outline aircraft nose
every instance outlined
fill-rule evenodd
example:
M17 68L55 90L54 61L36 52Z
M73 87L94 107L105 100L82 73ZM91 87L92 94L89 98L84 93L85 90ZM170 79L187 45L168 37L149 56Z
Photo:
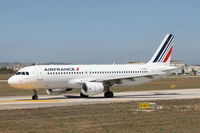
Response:
M17 87L17 84L18 86L20 82L18 81L20 80L18 80L13 76L8 79L8 84L13 87Z

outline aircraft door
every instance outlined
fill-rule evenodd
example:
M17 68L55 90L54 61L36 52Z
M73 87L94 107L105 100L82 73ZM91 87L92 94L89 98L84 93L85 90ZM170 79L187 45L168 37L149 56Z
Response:
M43 81L44 79L43 78L43 74L42 69L38 68L35 69L37 69L36 72L37 72L36 75L37 73L36 80L39 81Z

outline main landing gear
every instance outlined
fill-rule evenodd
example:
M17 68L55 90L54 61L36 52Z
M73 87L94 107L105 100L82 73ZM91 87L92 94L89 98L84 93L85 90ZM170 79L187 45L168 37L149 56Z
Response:
M37 89L33 89L34 95L33 93L32 100L38 100L38 93Z
M80 93L80 97L83 98L88 98L88 95L84 95L81 91Z
M114 95L112 91L108 91L104 93L104 97L107 98L113 98Z
M104 97L107 98L113 98L114 95L112 91L110 91L109 87L105 87L104 93ZM89 96L88 95L84 95L81 91L80 93L80 97L83 98L88 98Z
M112 91L110 91L110 87L105 87L105 91L104 96L106 98L113 98L114 95Z

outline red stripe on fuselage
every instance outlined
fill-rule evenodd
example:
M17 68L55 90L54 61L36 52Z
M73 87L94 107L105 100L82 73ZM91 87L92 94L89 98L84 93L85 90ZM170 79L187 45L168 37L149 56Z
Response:
M168 53L163 61L163 62L167 62L169 58L172 53L172 47L171 47Z

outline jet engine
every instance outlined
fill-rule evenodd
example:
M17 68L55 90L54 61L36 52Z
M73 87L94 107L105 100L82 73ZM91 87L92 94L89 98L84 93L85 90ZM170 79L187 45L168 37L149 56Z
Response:
M46 93L49 95L59 95L71 90L72 89L46 89Z
M102 83L96 82L86 82L82 85L81 90L81 91L84 95L89 96L96 95L102 93L103 93L104 89L104 85Z

